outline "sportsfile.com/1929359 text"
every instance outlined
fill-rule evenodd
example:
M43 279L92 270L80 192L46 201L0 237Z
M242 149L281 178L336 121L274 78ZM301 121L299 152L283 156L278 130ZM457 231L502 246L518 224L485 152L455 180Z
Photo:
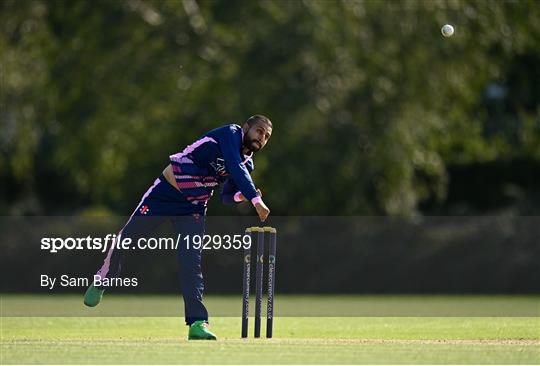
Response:
M192 235L187 235L179 234L174 237L142 237L135 239L119 236L115 234L108 234L104 237L94 237L90 236L82 237L43 237L41 240L41 249L50 253L57 253L64 250L96 250L105 252L112 247L122 250L177 250L181 244L187 249L206 250L230 250L249 249L251 246L251 236L243 234L230 235L228 234L200 235L196 234Z

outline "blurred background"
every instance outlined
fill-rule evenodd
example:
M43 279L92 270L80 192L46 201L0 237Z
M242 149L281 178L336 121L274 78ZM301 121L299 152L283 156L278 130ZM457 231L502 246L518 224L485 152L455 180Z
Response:
M256 112L270 116L275 128L271 143L256 158L255 179L275 215L486 214L510 209L523 214L538 214L540 205L540 6L534 1L260 1L25 1L5 0L0 3L1 108L0 113L0 206L3 214L73 214L90 209L127 215L167 163L168 155L177 152L210 129L228 123L240 123ZM214 201L209 214L242 213ZM439 29L448 22L457 30L452 38L443 38Z
M310 281L305 291L453 291L522 292L539 291L539 225L529 221L525 226L512 218L540 214L540 7L536 1L337 1L145 1L141 0L95 1L0 1L0 208L3 215L129 216L142 195L167 164L169 155L179 151L212 128L229 123L241 123L252 114L265 114L274 122L273 138L255 160L254 179L275 216L377 216L415 218L431 216L498 216L508 220L490 220L488 226L475 226L478 221L443 225L445 235L406 244L378 235L361 249L355 241L339 247L345 258L362 260L328 269L321 254L299 259L300 252L283 252L284 277L307 276L305 268L327 268ZM250 206L224 207L216 197L209 207L209 215L254 215ZM236 262L227 267L207 265L211 285L240 268ZM12 248L2 264L17 267L22 254ZM374 283L367 278L383 260L388 271ZM444 38L439 30L446 22L456 27L454 37ZM497 227L508 234L492 237L484 235ZM154 283L160 283L158 260L153 266ZM149 267L148 262L134 260L132 269ZM281 288L294 293L299 286L282 283ZM484 269L485 281L470 282ZM468 228L475 233L454 238ZM98 266L85 261L88 272Z

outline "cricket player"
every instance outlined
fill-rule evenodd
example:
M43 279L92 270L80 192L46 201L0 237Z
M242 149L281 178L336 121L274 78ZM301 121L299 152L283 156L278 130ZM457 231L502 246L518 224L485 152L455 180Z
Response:
M230 204L248 201L253 205L261 221L266 221L270 211L261 198L261 191L256 188L250 175L254 168L253 155L265 146L272 134L272 123L267 117L260 115L253 115L241 126L232 124L217 128L209 132L180 152L170 156L170 163L143 196L139 204L117 237L117 241L126 238L131 238L133 244L139 238L149 235L159 224L168 219L172 221L176 233L184 236L203 235L207 203L217 186L223 182L221 197L224 203ZM202 301L204 287L201 266L201 249L195 249L191 246L179 244L177 258L180 268L179 272L185 308L185 320L189 328L188 339L215 340L216 336L208 329L208 313ZM118 277L127 250L111 246L102 266L96 274L101 279L113 279ZM84 304L91 307L100 304L105 288L94 282L85 293Z

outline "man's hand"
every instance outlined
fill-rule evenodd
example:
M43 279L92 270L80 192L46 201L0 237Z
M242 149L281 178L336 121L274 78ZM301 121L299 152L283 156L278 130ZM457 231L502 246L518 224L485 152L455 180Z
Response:
M242 193L239 194L240 202L245 201L246 201L246 199ZM257 189L257 192L260 197L262 197L262 193L260 189Z
M269 217L270 210L264 203L262 200L259 203L255 204L255 208L259 217L262 223L263 222L267 219L268 215Z

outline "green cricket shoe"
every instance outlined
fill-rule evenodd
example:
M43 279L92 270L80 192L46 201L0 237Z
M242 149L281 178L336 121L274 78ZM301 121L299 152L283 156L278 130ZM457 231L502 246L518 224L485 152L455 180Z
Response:
M209 331L207 322L203 320L198 320L200 321L196 321L190 326L188 336L188 340L217 340L216 335Z
M101 301L105 290L101 290L96 287L92 284L93 285L90 285L86 292L84 296L84 303L86 306L93 307L97 306Z

